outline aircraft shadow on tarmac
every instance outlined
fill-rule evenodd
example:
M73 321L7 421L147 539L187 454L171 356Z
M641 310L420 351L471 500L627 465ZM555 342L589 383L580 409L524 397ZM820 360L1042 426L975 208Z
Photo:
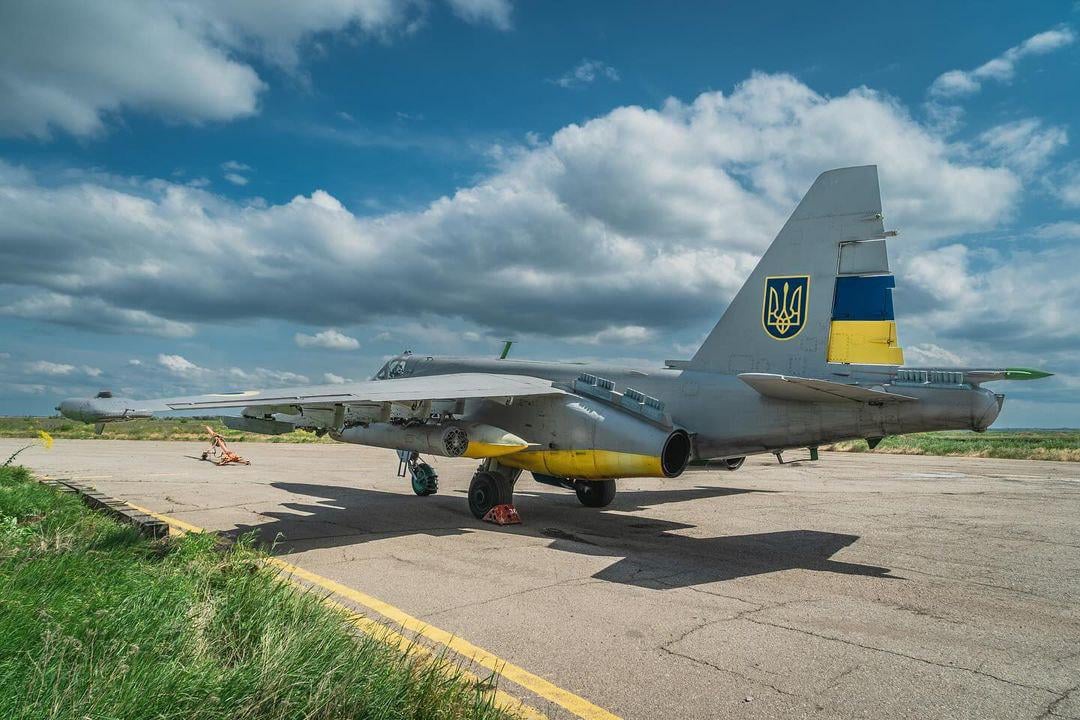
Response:
M519 486L516 502L525 524L501 528L481 523L470 517L463 497L455 493L421 498L401 493L342 486L300 483L272 483L273 488L313 498L312 503L286 502L279 509L260 513L271 521L258 525L240 526L229 534L255 533L259 542L276 545L279 550L294 551L358 544L372 540L411 535L454 536L482 529L550 539L549 547L560 551L621 558L592 576L607 581L657 589L684 587L791 569L803 569L892 579L887 568L831 560L833 555L857 541L859 536L803 529L703 538L676 533L694 526L645 516L622 514L664 504L762 491L738 488L701 486L667 490L619 492L609 512L581 507L572 493L539 491L527 483Z

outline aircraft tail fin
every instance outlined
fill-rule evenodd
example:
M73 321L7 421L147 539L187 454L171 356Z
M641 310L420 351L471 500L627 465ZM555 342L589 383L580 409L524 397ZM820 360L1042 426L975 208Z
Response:
M884 230L877 170L875 165L828 170L816 179L695 356L681 367L727 373L768 372L807 376L824 372L828 363L902 365L904 353L898 345L892 300L893 277L889 270L885 241L888 234Z

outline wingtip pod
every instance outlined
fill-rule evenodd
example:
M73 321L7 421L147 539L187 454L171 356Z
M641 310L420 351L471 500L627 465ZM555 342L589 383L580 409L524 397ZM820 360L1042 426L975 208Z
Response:
M146 418L152 417L150 410L137 408L139 402L124 398L114 398L111 393L102 392L93 398L70 398L62 401L57 407L60 414L69 419L98 424Z

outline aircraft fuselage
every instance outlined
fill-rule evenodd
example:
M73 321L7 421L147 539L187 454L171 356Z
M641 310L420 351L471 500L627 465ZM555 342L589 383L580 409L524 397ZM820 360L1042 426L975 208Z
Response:
M984 430L997 418L1002 397L973 384L897 383L894 368L856 371L840 366L846 382L874 383L915 398L917 402L878 405L846 401L823 403L794 402L764 397L735 375L676 368L642 370L609 365L411 355L402 357L404 377L468 372L534 376L569 385L584 372L613 381L619 391L630 388L660 399L675 426L690 429L694 435L694 449L696 458L734 457L798 447L811 447L842 440L938 430ZM466 408L468 413L534 442L543 441L527 426L535 415L537 399L527 407L479 401Z

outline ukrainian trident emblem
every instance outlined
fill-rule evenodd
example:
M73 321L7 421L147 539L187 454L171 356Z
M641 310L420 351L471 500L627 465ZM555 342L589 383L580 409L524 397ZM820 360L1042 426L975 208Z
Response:
M802 329L805 323L808 303L809 276L781 276L765 278L765 295L763 303L763 325L766 332L772 337L778 340L787 340L796 336Z

